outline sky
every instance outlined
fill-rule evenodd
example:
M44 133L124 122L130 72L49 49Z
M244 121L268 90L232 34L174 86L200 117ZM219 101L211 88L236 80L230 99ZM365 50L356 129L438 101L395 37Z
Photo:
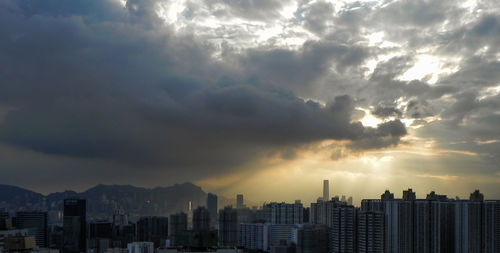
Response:
M236 0L71 0L0 0L0 147L0 183L16 185L44 193L69 189L81 191L97 184L129 184L146 187L164 186L189 181L202 186L204 190L228 196L240 193L255 201L313 201L322 194L322 179L330 179L331 195L353 196L356 202L363 198L378 198L386 188L400 196L402 190L411 187L421 197L433 190L451 197L466 197L475 189L480 189L488 199L500 198L500 3L496 0L461 1L387 0L380 1Z

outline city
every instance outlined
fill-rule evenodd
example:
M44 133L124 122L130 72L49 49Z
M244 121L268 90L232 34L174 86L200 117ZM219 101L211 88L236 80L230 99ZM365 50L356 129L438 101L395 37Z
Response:
M127 213L121 206L113 211L113 215L107 219L90 218L87 214L87 200L78 198L68 198L63 200L62 224L49 222L48 211L40 210L21 211L3 210L0 214L0 252L81 253L147 253L188 252L259 252L282 253L333 253L348 252L357 253L440 252L479 252L490 253L500 252L500 200L485 200L479 189L472 192L469 199L452 199L431 191L425 199L417 199L411 188L402 192L402 198L397 198L388 189L377 199L362 199L360 207L353 206L351 197L330 197L330 180L323 180L323 195L314 203L306 205L297 200L293 203L277 202L265 203L260 207L246 207L243 194L236 195L236 206L219 206L218 195L207 193L205 203L195 207L189 200L185 208L166 216L143 216L134 221L129 220Z
M191 252L246 253L500 253L500 0L0 0L0 253L158 253Z

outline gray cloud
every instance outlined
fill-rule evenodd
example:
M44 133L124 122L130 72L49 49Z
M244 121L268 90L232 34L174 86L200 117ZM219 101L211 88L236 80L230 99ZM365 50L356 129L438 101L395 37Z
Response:
M257 160L281 149L288 159L294 158L289 148L325 139L351 140L356 149L381 148L396 145L406 131L400 121L389 122L376 128L368 128L357 122L351 122L356 102L350 95L335 94L326 106L298 98L294 91L298 89L307 89L307 83L322 75L332 66L340 73L357 66L368 56L364 47L350 47L336 43L308 42L300 51L269 49L252 49L241 55L231 54L225 57L238 61L237 66L214 61L211 57L215 49L189 35L174 35L171 29L155 16L154 1L128 1L125 9L111 1L26 1L3 1L0 11L0 32L5 35L0 39L0 61L4 67L0 76L0 105L14 108L6 113L0 126L0 142L12 149L28 152L30 156L48 156L37 161L68 159L68 162L57 162L53 172L60 172L65 164L71 164L70 170L80 169L90 161L89 175L104 173L136 176L139 169L147 175L175 175L174 179L191 177L197 179L229 171L235 167ZM37 167L45 174L52 163L34 165L29 163L13 167ZM9 169L2 172L7 178L13 171ZM0 167L12 168L12 164L4 163Z

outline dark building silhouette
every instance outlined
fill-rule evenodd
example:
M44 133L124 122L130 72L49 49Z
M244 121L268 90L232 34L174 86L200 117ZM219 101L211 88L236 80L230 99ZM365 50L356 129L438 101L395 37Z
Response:
M329 228L325 225L312 225L308 224L297 230L297 240L296 253L328 253L329 251L328 244L329 246Z
M148 217L144 217L140 218L136 225L137 231L137 240L142 241L153 242L155 248L164 247L165 243L168 238L168 226L169 226L167 217L153 216Z
M63 253L71 253L86 252L86 247L87 243L86 238L87 233L86 226L86 200L82 199L64 199L63 224Z
M219 246L226 247L233 247L237 246L238 240L238 214L237 210L230 207L226 207L219 211L219 233L218 242Z
M488 200L484 202L483 215L483 252L488 253L500 252L500 200L492 201L488 201Z
M218 208L218 199L217 195L210 193L208 193L207 196L207 208L210 213L210 217L211 223L210 225L212 229L216 229L218 222L217 224L218 212L217 214Z
M188 221L187 214L183 212L182 212L170 215L169 222L170 222L169 227L169 236L173 245L177 245L178 237L179 234L184 231L187 231L188 227Z
M15 222L14 226L19 229L27 229L29 235L34 236L36 241L36 245L40 248L46 248L49 246L48 223L48 217L47 212L29 211L25 211L16 213Z
M210 221L210 212L204 207L199 207L193 211L193 230L196 231L209 231L211 222Z
M245 207L244 202L244 198L243 194L238 194L236 200L236 208L239 209L243 208Z
M357 235L357 248L359 253L380 253L384 252L385 215L383 209L383 204L381 200L375 199L369 199L365 200L362 200L360 210L358 214Z

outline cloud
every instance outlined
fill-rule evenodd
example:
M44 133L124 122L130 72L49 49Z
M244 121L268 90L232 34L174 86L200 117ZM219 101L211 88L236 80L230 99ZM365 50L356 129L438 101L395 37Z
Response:
M213 49L194 37L175 34L154 15L155 1L128 1L125 8L111 1L67 2L54 1L40 2L5 2L14 7L2 8L1 31L4 35L0 45L3 53L1 59L9 68L2 70L0 104L15 108L6 114L0 127L0 140L4 145L51 156L78 160L107 161L128 170L162 170L168 175L179 174L185 177L196 173L198 178L230 171L235 167L258 160L277 150L283 150L284 158L293 159L294 155L290 148L326 139L345 140L356 142L356 149L379 148L395 145L406 132L392 126L393 122L381 125L377 128L366 128L359 122L351 122L356 100L347 95L336 96L324 105L299 98L290 86L304 86L333 65L340 72L360 64L368 53L361 47L349 47L335 43L307 42L300 51L273 49L252 49L242 54L227 56L238 61L237 67L212 59Z
M0 142L3 148L17 157L31 157L38 163L16 159L0 162L3 177L18 175L12 168L47 173L52 166L59 173L68 167L80 170L90 164L89 173L98 175L100 171L126 178L137 177L140 171L155 181L167 175L170 180L202 179L236 171L261 169L259 161L277 156L290 161L301 159L301 151L323 141L336 140L329 153L336 160L380 149L396 151L401 143L411 142L411 137L436 141L436 148L478 154L481 167L470 174L492 174L499 152L498 143L478 144L498 138L499 74L499 6L495 1L473 1L468 5L454 1L376 1L365 3L346 1L342 4L334 1L235 1L215 0L205 1L129 0L124 4L117 0L66 1L0 0L0 74ZM454 175L450 168L443 168L439 175ZM444 164L461 165L451 159ZM361 108L372 115L363 113L355 108ZM361 123L371 121L370 127ZM465 173L463 165L458 170Z

